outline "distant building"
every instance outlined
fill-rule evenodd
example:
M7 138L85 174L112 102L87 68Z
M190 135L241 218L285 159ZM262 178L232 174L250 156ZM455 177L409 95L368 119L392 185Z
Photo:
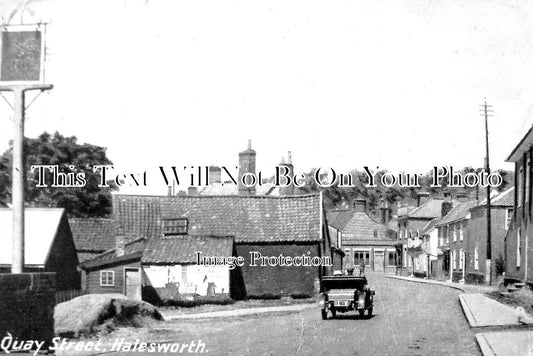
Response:
M397 243L397 235L395 231L389 228L389 222L392 214L391 210L383 200L380 206L380 222L375 221L367 214L366 207L366 200L362 199L358 199L353 202L353 209L332 210L327 212L327 219L330 231L331 238L337 237L344 252L345 256L343 265L344 269L351 266L358 267L363 265L366 271L370 271L386 273L395 273L398 265L398 261L399 246Z
M435 219L440 219L442 216L443 203L446 198L430 198L429 193L425 192L419 192L417 199L417 206L411 209L406 209L398 210L398 238L402 245L402 267L406 273L411 273L415 271L415 259L420 261L419 257L422 251L423 237L424 231L428 229L428 224ZM451 200L452 206L456 205L459 202L456 200Z
M56 286L58 290L76 290L80 288L80 277L78 269L78 260L69 224L64 209L56 208L25 208L25 228L24 272L56 272ZM12 233L13 211L8 208L0 208L0 273L10 273L12 258Z

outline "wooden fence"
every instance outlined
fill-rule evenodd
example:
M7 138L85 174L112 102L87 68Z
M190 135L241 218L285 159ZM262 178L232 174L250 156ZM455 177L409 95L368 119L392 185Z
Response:
M87 294L86 291L82 290L65 290L61 291L56 291L55 295L56 303L57 304L68 301L82 295Z

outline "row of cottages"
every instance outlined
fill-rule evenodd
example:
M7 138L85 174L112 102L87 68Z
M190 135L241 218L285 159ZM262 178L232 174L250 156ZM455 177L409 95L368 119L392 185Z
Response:
M465 200L463 195L459 195L461 200L454 203L448 195L441 203L441 216L430 221L421 232L421 239L414 238L408 249L408 255L414 260L413 271L418 274L441 280L447 280L460 281L468 283L483 283L488 282L489 275L486 266L487 234L487 224L486 215L487 211L486 200ZM514 195L514 188L510 188L500 193L493 191L491 205L491 223L492 228L491 237L492 263L490 279L494 280L503 274L505 257L504 240L512 214L512 199Z
M431 262L437 258L438 251L430 246L431 241L435 241L435 233L434 231L436 220L441 218L443 214L443 207L446 207L445 201L450 201L452 207L458 204L458 200L452 200L447 196L444 198L430 198L428 192L419 192L417 198L417 203L416 207L405 207L398 210L398 240L401 245L401 274L411 274L417 272L427 271ZM429 254L429 262L427 256Z
M64 209L58 208L25 208L24 229L25 233L24 250L24 272L56 272L56 289L61 290L76 290L80 288L80 274L78 268L78 259L70 227ZM0 208L0 265L0 273L10 273L12 261L13 210L9 208Z
M263 266L251 264L251 254L266 256L298 256L321 257L339 266L342 255L335 242L330 241L320 194L310 195L278 197L237 195L233 196L149 196L115 195L113 199L113 219L117 230L115 248L81 263L85 274L85 288L91 293L120 292L154 302L163 299L172 299L193 295L230 297L234 299L291 296L312 296L318 291L320 276L332 273L333 266ZM197 252L204 256L233 257L243 256L245 263L240 267L230 268L226 265L207 266L197 264Z
M533 234L532 219L533 201L532 172L533 146L533 125L511 153L506 161L514 163L515 167L515 188L513 208L513 217L505 241L505 272L506 282L510 283L515 282L523 282L533 287L533 268L532 255L533 243L529 240Z
M337 240L345 255L343 265L334 267L345 273L348 268L353 267L370 271L384 273L396 273L399 260L400 246L397 242L397 233L389 225L392 215L392 211L383 199L380 203L380 223L374 220L367 214L367 201L363 199L356 199L353 203L353 209L332 210L327 212L327 219L331 237Z

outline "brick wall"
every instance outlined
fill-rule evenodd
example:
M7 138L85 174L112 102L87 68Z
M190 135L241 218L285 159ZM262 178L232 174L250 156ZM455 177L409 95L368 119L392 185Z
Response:
M0 274L0 335L5 336L7 332L13 335L13 339L24 340L32 340L45 341L49 345L54 334L54 322L53 315L55 303L55 277L54 273L24 273L22 274Z

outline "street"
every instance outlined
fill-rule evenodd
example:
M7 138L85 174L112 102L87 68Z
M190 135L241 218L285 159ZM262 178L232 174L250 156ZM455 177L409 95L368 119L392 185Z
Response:
M200 340L205 344L205 349L209 354L222 355L291 355L295 354L310 355L480 355L473 333L468 326L458 301L459 290L441 286L422 284L391 279L378 275L368 275L370 286L376 290L374 313L371 319L361 318L354 313L338 314L336 319L321 320L319 309L313 308L290 314L281 314L257 315L237 318L186 320L167 322L151 332L169 342L189 343ZM132 342L137 338L149 343L145 336L132 334L121 336L121 330L108 336L112 338L125 337ZM128 354L132 353L114 353L113 355Z

